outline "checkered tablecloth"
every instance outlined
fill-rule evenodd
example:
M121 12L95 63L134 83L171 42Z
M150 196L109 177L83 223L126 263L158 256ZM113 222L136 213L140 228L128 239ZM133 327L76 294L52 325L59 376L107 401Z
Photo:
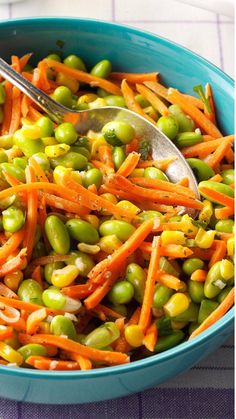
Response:
M11 401L0 399L0 419L116 419L233 419L233 339L230 339L212 355L187 372L155 388L127 397L110 401L83 405L59 406L39 405ZM15 4L0 5L0 19L7 19L26 16L50 16L48 15L86 17L112 21L125 24L155 33L174 41L198 53L221 68L230 75L234 75L234 24L232 19L179 3L173 0L71 0L67 2L63 0L26 0Z

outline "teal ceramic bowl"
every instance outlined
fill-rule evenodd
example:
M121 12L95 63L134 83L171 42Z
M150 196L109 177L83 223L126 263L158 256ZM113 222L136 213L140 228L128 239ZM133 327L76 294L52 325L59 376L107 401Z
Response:
M193 86L200 83L210 82L213 88L220 127L225 134L231 134L234 128L233 115L233 81L220 70L199 56L173 43L159 37L127 27L105 22L72 18L38 18L14 20L0 23L0 55L7 60L13 54L22 55L27 52L34 52L36 61L48 54L50 50L57 49L58 40L63 41L64 45L63 49L64 54L75 53L83 57L88 66L104 58L110 59L117 70L141 72L150 71L160 71L163 81L168 85L172 85L187 93L192 93ZM74 403L82 403L105 400L123 396L146 389L170 379L195 364L215 350L229 337L233 329L233 310L231 310L216 324L196 338L163 353L125 365L84 372L77 371L67 372L48 372L32 370L22 368L0 367L0 396L5 398L38 403L53 403L57 404Z

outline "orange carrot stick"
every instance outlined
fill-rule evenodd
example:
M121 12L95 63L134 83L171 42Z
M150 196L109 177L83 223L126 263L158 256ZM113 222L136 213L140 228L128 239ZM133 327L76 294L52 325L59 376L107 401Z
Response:
M183 286L182 281L178 278L173 275L167 273L163 271L158 271L157 276L157 281L163 285L164 285L169 288L173 289L177 291L181 289Z
M155 236L153 239L151 256L149 265L147 279L146 281L144 294L139 322L139 326L144 330L146 330L148 323L150 317L153 299L155 282L156 280L156 274L159 267L160 255L160 237Z
M129 357L125 354L119 352L115 352L100 350L87 346L81 344L70 339L65 338L58 336L47 334L37 334L33 336L20 334L21 341L27 343L32 343L47 344L52 345L69 352L74 352L87 358L91 360L97 361L101 361L109 365L117 365L129 362Z
M19 59L20 63L20 70L22 71L30 59L32 55L32 53L28 53L24 55Z
M193 198L195 198L195 195L193 191L186 187L166 181L165 181L158 179L150 179L141 177L139 178L131 178L131 181L136 184L143 187L159 190L173 192L178 194L181 195ZM120 174L119 171L118 174Z
M234 162L235 153L234 152L232 148L231 148L226 152L225 157L226 161L230 164Z
M5 297L0 295L0 302L14 308L27 311L28 312L33 312L38 310L42 308L43 307L37 304L31 303L14 298L10 297ZM52 313L57 314L63 314L63 311L50 308L45 308L48 314Z
M212 167L214 169L216 169L216 167L225 157L227 153L231 148L231 140L227 139L226 139L221 142L221 143L216 149L212 155L211 154L207 160L208 165Z
M66 65L56 61L49 59L45 59L46 64L51 68L58 72L60 72L81 82L88 84L93 87L100 87L109 92L115 95L120 95L121 93L120 88L115 84L110 81L107 80L99 77L94 76L89 73L84 72L67 66Z
M154 352L155 346L157 342L158 332L155 322L153 322L148 328L145 336L143 342L144 345L149 351Z
M4 276L13 272L18 269L22 269L26 261L26 250L24 247L18 254L18 255L9 260L0 266L0 277L4 277Z
M210 113L206 107L205 105L204 107L204 113L207 118L212 122L215 124L216 124L215 106L214 103L212 91L211 86L208 82L205 87L205 95L207 99L209 99L210 106L211 110L211 112Z
M119 319L124 317L124 316L112 309L102 304L98 304L96 307L96 309L98 309L102 311L104 313L105 317Z
M0 341L7 339L13 336L13 328L10 326L1 326L0 331Z
M191 146L187 147L184 147L181 151L185 158L198 157L204 158L208 156L210 153L214 152L219 145L225 140L228 139L232 142L234 141L234 135L230 135L230 136L220 138L209 141Z
M234 215L234 209L235 208L226 206L227 207L220 208L216 208L215 211L215 215L216 219L220 219L219 220L228 218L233 215Z
M174 104L176 104L180 106L186 114L190 116L196 123L196 124L208 134L214 137L214 138L218 138L223 137L221 133L215 125L209 120L206 117L197 107L189 103L189 101L175 89L169 89L168 92L168 96Z
M234 305L235 288L232 288L232 289L226 297L218 307L204 320L198 328L193 331L189 338L190 339L194 338L207 329L215 323L226 314L226 312Z
M201 282L205 282L207 276L207 272L205 270L201 269L197 269L197 270L193 272L190 278L192 281Z
M161 170L166 171L166 170L170 164L174 162L174 161L178 158L174 156L164 159L158 160L154 160L140 161L138 165L138 168L145 168L153 166Z
M43 287L42 279L41 268L40 266L36 266L36 267L33 271L31 277Z
M62 290L63 294L67 295L72 298L76 298L79 299L84 298L88 296L96 289L96 285L95 284L88 283L84 284L74 285L62 288Z
M112 150L110 146L108 145L101 145L99 148L98 152L99 158L106 166L107 167L109 167L109 169L112 169L111 172L114 172L114 165L112 157Z
M217 261L218 261L222 260L224 257L226 253L226 249L227 250L225 242L220 240L214 240L213 245L214 243L215 250L213 253L208 265L210 269Z
M11 120L9 128L9 134L13 134L16 130L18 130L20 124L21 110L21 100L22 96L19 90L15 87L13 87L12 94L12 107Z
M126 79L128 83L134 84L138 83L142 83L145 81L151 81L156 82L158 78L158 72L148 73L137 73L117 72L112 72L109 77L114 80L123 81L121 80Z
M19 298L17 294L14 292L8 287L4 284L0 282L0 295L8 298L14 298L18 299Z
M47 68L48 68L46 63L44 62L46 61L40 61L37 66L39 70L40 74L40 88L44 91L49 91L51 87L47 77Z
M40 191L39 194L40 197L45 198L45 203L50 206L55 208L62 209L67 212L68 212L80 215L86 215L88 212L87 208L84 207L78 203L73 202L45 192Z
M144 112L142 108L137 101L136 101L134 92L133 91L130 87L125 79L124 79L121 84L121 90L125 100L127 108L140 115L146 119L150 122L154 124L155 124L155 121L151 118Z
M145 86L140 84L136 84L137 91L141 94L150 102L154 109L156 109L161 115L166 116L170 113L166 105L160 100L158 96Z
M35 190L33 190L28 193L27 206L26 232L24 242L24 247L26 247L27 251L27 256L28 262L31 258L31 257L33 250L34 245L35 235L37 224L37 219L38 197L38 192ZM26 177L26 182L29 183L34 182L36 181L36 177L33 169L31 166L27 166L26 171L25 169Z
M35 174L38 178L39 181L45 182L49 182L48 178L47 177L42 169L38 163L34 158L33 155L29 160L29 164L33 169L35 173Z
M201 187L199 188L200 192L201 192L207 195L212 200L217 203L223 205L231 207L229 208L234 208L234 198L230 197L227 195L209 188L205 187Z
M221 175L219 174L217 174L208 179L211 181L218 182L220 182L218 183L222 182L223 179Z
M194 252L190 249L181 245L171 244L167 245L161 245L161 255L176 259L177 258L186 258L192 255L193 253ZM140 248L143 252L147 253L151 253L152 247L151 243L147 242L143 242L142 244L141 242Z
M37 310L32 312L28 317L26 323L26 331L28 334L32 334L36 333L38 329L40 324L48 315L46 308L41 308Z
M77 362L79 365L81 370L88 370L92 369L92 364L90 360L89 359L82 356L76 353L72 352L68 353L66 353L67 357L68 357L72 360Z
M37 369L42 370L64 371L65 370L80 370L80 366L79 363L70 361L64 361L59 359L55 359L49 358L42 356L29 356L26 360L25 362L29 365L30 365Z
M125 149L127 154L134 152L138 152L138 145L139 143L137 138L133 138L133 140L128 144L126 144Z
M84 301L85 307L86 305L87 310L91 310L95 308L102 300L107 294L110 290L113 284L116 280L120 273L116 272L114 273L110 273L109 277L95 289L95 291L87 297Z
M23 229L20 230L12 234L6 242L0 249L0 263L3 263L19 246L23 240L25 234L25 230Z
M117 174L122 175L120 176L128 177L132 172L134 170L138 163L141 155L135 152L131 152L126 158L124 162L122 163L117 172Z
M5 91L6 95L5 100L3 107L3 114L4 116L1 131L1 135L4 135L9 133L10 123L11 125L12 109L12 94L13 86L7 81L6 80L5 87Z

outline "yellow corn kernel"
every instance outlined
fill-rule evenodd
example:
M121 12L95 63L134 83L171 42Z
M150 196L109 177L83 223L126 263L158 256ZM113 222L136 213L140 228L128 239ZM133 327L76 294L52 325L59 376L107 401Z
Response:
M82 252L89 254L96 254L100 251L100 247L97 245L91 245L84 243L79 243L77 246L78 250L80 250Z
M234 255L234 238L232 237L233 238L229 238L227 241L227 250L228 256L233 257Z
M28 118L23 118L22 116L21 120L21 124L24 125L28 125L26 126L30 125L34 125L36 123L34 121Z
M76 279L79 274L79 270L77 266L73 265L68 265L61 269L54 270L52 274L51 281L54 286L61 288L69 285Z
M25 125L21 128L21 132L23 136L27 138L32 140L41 138L41 128L38 126L34 124L35 125L30 124L32 125Z
M10 363L14 363L15 364L20 365L23 363L23 359L22 355L4 342L0 342L0 355L2 358Z
M8 157L8 161L10 161L17 157L19 157L23 156L23 154L21 150L17 145L12 145L14 146L10 149L6 150L5 151Z
M46 146L57 145L58 143L54 137L44 137L41 139L44 145Z
M44 321L40 322L38 331L39 333L48 334L50 333L50 325L47 321Z
M101 98L97 98L97 99L93 101L88 104L89 108L89 109L93 109L101 107L103 107L107 106L105 99Z
M191 217L187 214L185 214L182 218L181 222L178 224L180 224L180 228L178 228L179 230L184 232L187 236L191 237L198 233L198 228L191 222L193 221Z
M92 141L91 146L91 157L94 158L96 157L98 150L101 145L105 145L107 144L104 138L102 137L103 138L96 139Z
M82 177L80 172L78 171L72 171L71 174L71 178L72 176L73 180L80 184L82 184Z
M140 209L135 205L129 201L127 200L122 200L116 204L116 206L128 212L129 213L134 213L132 214L137 215L140 211ZM118 215L115 215L115 218L124 220L125 218ZM131 219L127 217L128 221L129 220Z
M186 239L184 233L180 231L163 231L161 235L161 243L164 245L173 244L180 245L184 245L186 241Z
M14 292L18 290L19 285L22 281L23 279L23 275L22 271L18 270L17 270L9 274L7 274L4 278L4 282L6 286L10 288Z
M144 175L144 169L142 168L137 168L133 170L129 176L131 178L139 177L143 177Z
M184 322L176 321L172 320L171 323L171 327L172 325L173 330L179 330L184 328L188 323L189 322Z
M172 295L168 301L164 306L164 310L167 316L174 317L182 313L188 309L190 303L189 298L188 296L183 293L176 293Z
M207 200L204 200L203 203L203 207L199 214L199 220L204 221L208 223L209 223L211 218L213 214L213 206L211 202Z
M81 104L87 103L87 104L92 102L96 100L99 97L95 94L93 93L90 93L83 95L79 97L77 102L79 106Z
M221 261L220 268L220 273L221 275L226 281L232 279L234 275L234 264L230 261L226 259L224 259Z
M98 244L101 250L109 254L111 254L116 250L122 245L122 242L115 236L117 235L108 235L101 238L99 243Z
M75 94L79 89L79 83L76 79L69 77L64 74L59 72L56 77L56 82L61 86L65 86L69 88L71 90L72 94Z
M200 228L199 228L198 232L195 238L196 245L201 248L203 249L207 249L211 247L213 243L215 237L215 233L217 233L213 230L205 231L204 229Z
M45 149L45 154L50 158L54 158L59 157L65 154L70 150L70 146L66 144L62 143L61 144L51 145L46 146Z
M63 166L58 166L54 169L53 174L53 179L56 184L59 185L61 184L62 175L67 172L69 171L72 172L72 169L70 168L66 168Z
M95 229L98 229L99 227L99 218L96 216L92 214L87 214L82 217L85 221L89 222L94 228L95 226Z
M158 119L158 115L157 111L152 107L154 106L149 106L143 109L146 114L156 121Z
M142 330L139 325L129 325L125 328L124 335L125 333L125 338L128 344L132 346L133 347L138 347L142 345L144 337L144 334Z
M116 205L118 201L116 197L114 197L116 196L110 193L103 193L105 194L101 194L100 196L113 204ZM103 215L109 215L112 213L106 210L102 210L99 212Z

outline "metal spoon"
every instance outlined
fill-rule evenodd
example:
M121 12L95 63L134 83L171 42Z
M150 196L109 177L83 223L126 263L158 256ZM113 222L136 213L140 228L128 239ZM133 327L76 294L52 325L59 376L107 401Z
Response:
M199 200L199 195L196 180L192 171L181 153L173 143L155 126L144 118L129 110L117 107L110 106L80 111L76 111L66 108L55 101L49 96L40 90L18 73L0 57L0 74L30 98L49 115L51 119L58 123L69 121L73 123L78 133L84 135L90 130L97 132L101 131L102 127L108 122L114 120L124 121L130 123L135 129L136 135L140 140L144 139L150 143L152 152L152 157L154 160L163 159L176 156L176 160L168 166L166 173L171 182L175 183L184 177L189 178L189 186L194 192ZM196 210L188 209L184 210L193 216L196 214Z

